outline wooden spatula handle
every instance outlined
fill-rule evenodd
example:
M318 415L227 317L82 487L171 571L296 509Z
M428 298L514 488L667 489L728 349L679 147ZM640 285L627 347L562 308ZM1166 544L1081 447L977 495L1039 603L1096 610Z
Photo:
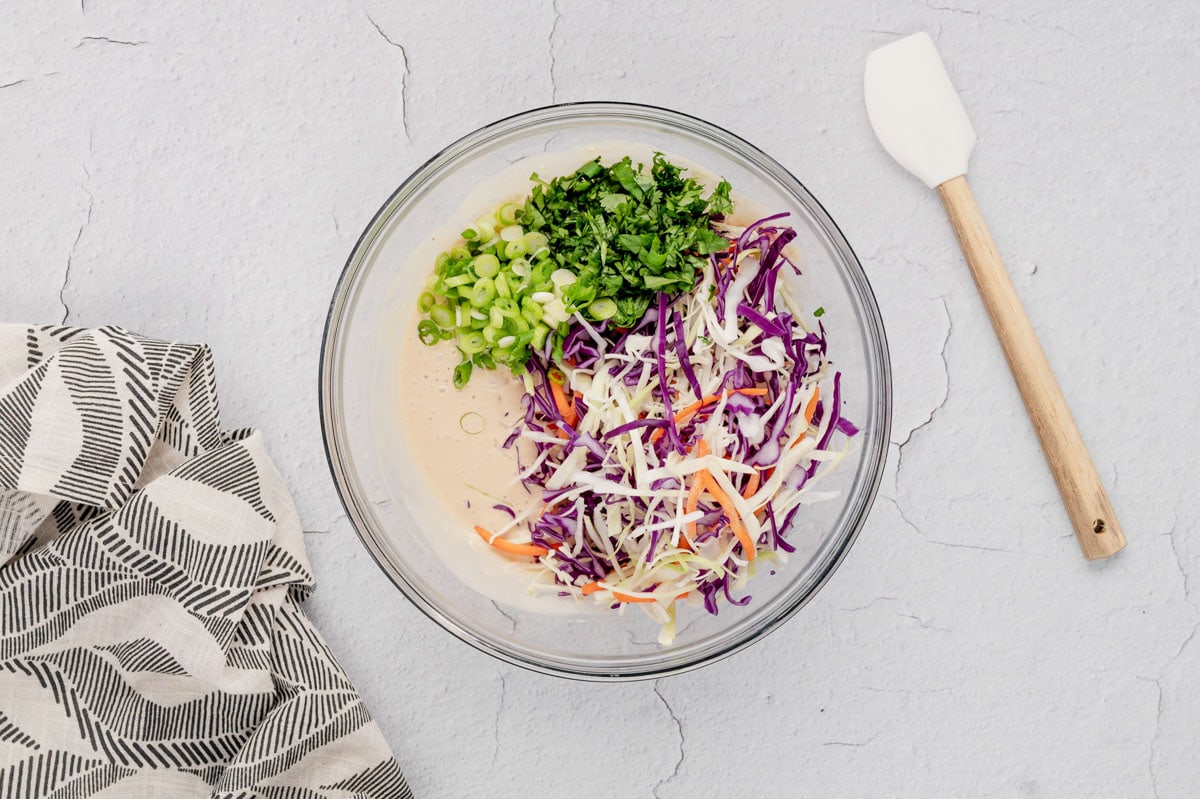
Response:
M960 176L940 184L937 188L954 229L1043 449L1084 554L1090 560L1110 557L1124 547L1126 542L1106 493L1077 427L964 176Z

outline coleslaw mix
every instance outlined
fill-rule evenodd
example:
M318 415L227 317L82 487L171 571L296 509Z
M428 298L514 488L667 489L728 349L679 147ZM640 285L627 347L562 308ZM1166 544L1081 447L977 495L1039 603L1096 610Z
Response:
M722 181L710 197L659 155L649 170L624 159L609 169L590 161L572 175L536 184L526 205L506 204L464 233L464 243L440 258L419 306L425 316L418 331L427 345L454 339L463 358L453 377L461 388L474 368L508 364L524 383L523 415L503 445L528 454L517 476L531 497L524 507L495 506L511 518L503 528L474 530L502 556L523 564L531 590L619 608L635 604L658 622L663 646L673 641L679 603L718 613L722 601L742 606L752 599L744 590L756 571L785 561L794 548L785 537L801 507L836 495L818 488L819 479L845 455L857 428L841 416L841 376L829 362L821 308L806 318L780 274L798 268L783 251L796 235L781 213L740 228L727 222L729 185ZM557 212L574 223L555 224L546 197L578 201ZM574 191L555 193L565 181Z

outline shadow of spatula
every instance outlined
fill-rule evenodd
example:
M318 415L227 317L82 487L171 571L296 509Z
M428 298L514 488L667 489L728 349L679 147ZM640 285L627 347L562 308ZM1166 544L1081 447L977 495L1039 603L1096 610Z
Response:
M926 33L917 33L874 51L867 57L864 82L867 112L876 134L885 149L901 165L939 193L1055 479L1084 555L1090 560L1111 557L1127 544L1098 474L967 183L965 173L977 137L933 43Z

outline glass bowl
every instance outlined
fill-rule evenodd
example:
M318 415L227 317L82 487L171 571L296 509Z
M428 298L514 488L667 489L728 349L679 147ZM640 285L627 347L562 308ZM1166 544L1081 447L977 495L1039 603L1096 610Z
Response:
M880 481L890 429L891 381L886 342L877 306L862 267L833 220L800 182L771 157L731 133L693 117L654 107L620 103L575 103L540 108L497 121L457 141L420 167L379 209L356 243L334 293L324 336L320 372L320 410L328 461L349 518L372 557L409 600L447 631L480 650L511 663L548 674L589 680L630 680L679 673L725 657L764 637L803 607L837 569L863 525ZM412 263L408 257L428 234L449 220L475 185L524 157L604 141L637 142L700 165L730 181L736 192L773 211L791 211L803 273L796 288L808 308L823 306L831 359L843 375L843 415L862 427L851 453L821 484L840 490L839 498L807 506L787 535L798 550L773 574L759 573L747 587L754 600L744 607L723 604L717 617L693 607L680 607L677 640L663 648L656 643L656 624L634 609L602 615L549 615L503 606L468 586L427 544L427 535L472 535L421 502L428 496L397 416L394 389L406 369L395 343L411 329L416 294L433 266Z

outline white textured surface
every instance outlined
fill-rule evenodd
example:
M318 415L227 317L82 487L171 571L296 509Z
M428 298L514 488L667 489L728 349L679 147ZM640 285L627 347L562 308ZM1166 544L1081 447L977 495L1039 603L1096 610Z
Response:
M1125 2L916 2L741 4L712 17L685 3L626 4L473 2L448 16L446 3L130 4L6 3L0 13L0 317L14 321L117 323L152 335L213 345L227 425L259 425L298 499L320 585L309 607L382 724L419 796L467 796L1187 796L1200 794L1197 608L1200 562L1196 403L1200 382L1196 253L1200 251L1200 11L1191 0L1163 1L1136 16ZM398 182L443 144L483 123L523 108L570 99L623 99L661 104L705 117L754 141L794 171L826 205L864 261L886 318L896 376L895 433L885 484L869 523L839 574L804 612L758 647L702 671L655 684L581 685L508 668L451 639L404 601L370 561L343 517L323 460L316 409L317 353L329 294L356 235ZM869 50L918 28L932 32L980 136L972 166L973 186L1112 495L1130 544L1114 561L1088 564L1082 558L937 199L881 152L868 126L861 98L862 63Z

